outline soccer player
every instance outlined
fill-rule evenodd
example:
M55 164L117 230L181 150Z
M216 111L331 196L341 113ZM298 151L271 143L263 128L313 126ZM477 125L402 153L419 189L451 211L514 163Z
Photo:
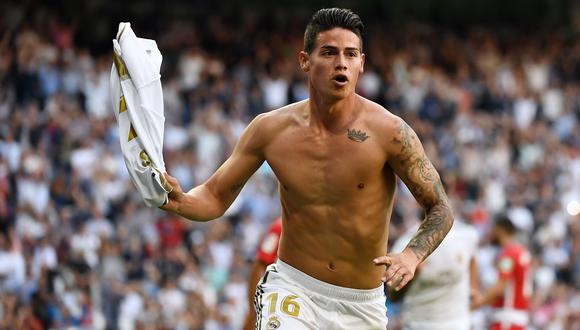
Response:
M471 226L462 222L455 221L450 231L441 244L419 267L412 281L402 290L398 292L390 291L390 299L395 300L402 300L401 313L403 330L419 330L423 329L442 330L470 330L470 318L469 307L471 294L478 291L478 274L475 259L479 239L477 231ZM392 249L393 252L402 251L416 230L412 228L407 233L397 240Z
M531 256L527 249L516 241L516 227L508 217L502 216L497 219L491 234L492 243L502 247L497 260L498 278L497 282L483 295L472 304L472 309L476 309L484 305L489 305L493 306L491 330L524 330L529 322L528 308L532 292Z
M255 328L256 317L253 304L257 285L260 279L263 275L268 265L272 264L277 260L279 242L282 232L282 218L277 218L270 226L266 234L262 240L257 251L255 259L252 266L248 283L248 297L250 297L250 301L249 310L244 327L244 330L250 330Z
M194 221L208 221L222 216L239 193L245 183L264 161L268 162L279 180L283 225L278 261L269 267L258 285L255 303L258 329L385 329L387 321L382 280L398 290L412 279L417 265L435 250L452 226L453 215L437 171L427 157L416 133L401 119L380 106L355 93L356 82L363 71L365 58L361 35L364 26L358 15L347 9L320 9L314 14L305 31L304 48L298 55L299 66L307 75L309 95L308 99L259 115L248 125L228 159L206 182L184 193L175 177L165 176L173 188L163 209ZM401 253L386 254L388 231L397 175L402 179L425 211L425 217L415 236Z

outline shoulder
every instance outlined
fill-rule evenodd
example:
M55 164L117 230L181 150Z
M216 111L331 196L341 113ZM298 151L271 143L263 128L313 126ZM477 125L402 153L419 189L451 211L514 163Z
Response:
M364 113L366 123L370 125L378 128L382 128L395 127L401 123L402 119L395 115L385 108L379 104L365 98L361 96L358 96L358 100Z
M462 221L456 220L453 225L452 230L455 229L458 233L459 234L469 239L477 239L479 238L479 234L477 230L474 226L469 224Z
M452 228L449 234L449 236L453 235L453 240L455 241L464 248L474 253L477 248L480 240L478 231L475 227L471 225L458 220L455 220Z
M301 111L300 110L306 108L307 100L297 102L280 108L263 113L257 116L253 119L251 124L261 129L276 131L282 128L287 126L296 121Z
M376 103L362 97L359 97L364 112L365 120L365 124L375 136L380 137L380 143L388 150L393 151L398 148L400 148L403 140L411 135L415 136L414 132L408 124L401 118L379 104Z
M281 132L286 128L291 126L295 121L300 108L304 106L305 101L302 101L297 103L291 104L284 107L259 114L252 120L246 128L244 135L253 145L264 146L271 141Z

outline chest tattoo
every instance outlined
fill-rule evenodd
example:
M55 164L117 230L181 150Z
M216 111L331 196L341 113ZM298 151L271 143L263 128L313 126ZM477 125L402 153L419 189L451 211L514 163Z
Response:
M361 130L352 129L347 129L347 137L352 140L356 142L363 142L370 137L367 134Z

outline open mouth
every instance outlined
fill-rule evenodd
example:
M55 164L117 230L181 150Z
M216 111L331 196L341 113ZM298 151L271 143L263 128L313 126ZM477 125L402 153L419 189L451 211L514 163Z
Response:
M338 74L333 77L333 80L341 84L344 84L348 82L348 80L347 76L342 74Z

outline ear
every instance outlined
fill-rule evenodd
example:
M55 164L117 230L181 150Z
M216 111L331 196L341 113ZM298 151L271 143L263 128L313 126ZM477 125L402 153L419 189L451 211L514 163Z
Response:
M300 51L300 52L298 55L298 60L301 68L304 72L308 72L309 70L310 63L309 60L309 54L304 51Z
M361 64L360 73L363 73L364 71L365 55L363 52L361 55Z

